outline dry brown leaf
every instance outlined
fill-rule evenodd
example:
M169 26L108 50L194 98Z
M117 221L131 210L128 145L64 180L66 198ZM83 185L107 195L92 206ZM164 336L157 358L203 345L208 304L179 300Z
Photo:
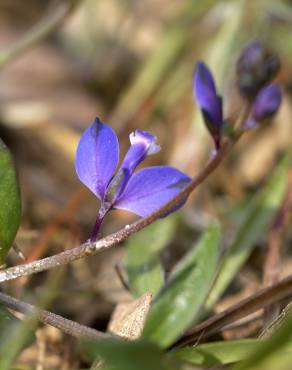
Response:
M152 293L146 293L139 298L131 302L123 303L118 304L115 309L113 313L108 327L108 331L113 334L116 334L122 337L132 340L139 338L141 336L144 326L149 310L152 299Z

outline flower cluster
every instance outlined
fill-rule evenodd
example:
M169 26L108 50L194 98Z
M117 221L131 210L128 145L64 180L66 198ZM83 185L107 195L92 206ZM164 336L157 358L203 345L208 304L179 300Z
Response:
M101 205L94 231L93 230L92 240L96 239L99 227L105 215L112 209L123 209L134 213L142 217L147 216L174 197L177 193L191 181L189 177L174 167L168 166L159 166L147 167L135 172L136 167L149 155L156 153L160 150L160 146L156 143L156 137L145 131L137 130L130 134L130 141L131 145L122 162L118 170L116 171L119 160L119 146L118 139L114 131L108 126L96 118L92 125L86 129L81 138L77 148L75 165L79 179L100 199Z
M147 167L135 172L136 168L147 156L157 153L160 149L155 136L146 131L136 130L130 134L130 147L118 170L119 154L119 145L117 136L111 128L96 118L92 125L85 130L78 145L75 164L77 173L81 181L100 199L101 205L91 240L96 240L100 226L106 214L113 209L123 209L134 213L142 217L147 216L175 197L191 180L188 176L177 169L169 166L161 166ZM281 101L281 92L279 86L270 83L278 70L279 64L274 55L266 51L260 43L255 42L249 45L243 52L239 59L238 66L238 85L241 92L251 105L251 110L248 118L242 125L241 130L247 130L274 114L279 108ZM223 104L221 96L218 94L212 74L208 68L203 62L199 62L196 67L193 79L193 86L196 99L200 107L207 127L214 141L216 150L220 149L224 127L227 122L223 115ZM172 212L181 207L185 202L181 202Z
M277 112L281 103L281 91L278 85L270 83L278 70L279 64L275 56L265 51L264 47L259 42L253 42L244 49L239 59L238 68L238 72L239 88L243 96L247 98L252 103L251 113L244 125L243 129L248 129L253 128L256 124L268 118ZM203 62L198 62L194 73L193 84L195 97L202 112L205 123L214 141L216 151L220 148L224 126L227 120L223 117L223 104L221 96L218 95L213 77L211 72Z

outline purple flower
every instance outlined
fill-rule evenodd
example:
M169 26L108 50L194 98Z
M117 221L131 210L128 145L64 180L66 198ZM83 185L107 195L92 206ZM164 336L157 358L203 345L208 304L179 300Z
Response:
M94 231L93 230L92 240L96 239L99 227L103 219L107 212L114 208L127 210L143 217L148 215L160 207L172 198L184 187L192 180L189 177L175 168L168 166L164 166L146 167L134 173L137 166L149 155L156 153L160 150L160 146L156 142L156 137L145 131L137 130L130 134L130 141L131 145L119 169L116 171L119 160L119 145L117 137L113 130L96 118L92 125L86 129L82 136L78 145L75 164L77 173L80 180L100 199L101 203L99 214Z
M193 86L195 97L201 109L204 119L206 125L214 141L216 149L218 150L220 146L221 135L223 124L222 99L217 93L215 83L212 75L210 71L206 65L202 62L198 62L194 73L193 80Z
M278 110L280 106L282 98L281 89L280 91L279 85L271 84L261 90L257 95L254 102L252 110L250 119L245 123L245 128L253 128L257 122L260 122L270 117L275 114Z

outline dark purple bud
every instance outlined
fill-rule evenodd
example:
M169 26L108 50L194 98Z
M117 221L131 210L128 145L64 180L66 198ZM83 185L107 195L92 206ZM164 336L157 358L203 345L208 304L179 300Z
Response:
M241 93L248 98L253 99L262 87L270 83L279 70L280 64L278 56L269 50L261 43L257 41L253 41L242 52L238 61L237 66L238 85Z
M217 93L215 83L212 75L209 69L203 62L199 62L196 67L193 78L193 88L196 100L201 109L204 119L206 125L214 140L216 148L217 150L219 148L220 144L221 133L223 124L222 99Z

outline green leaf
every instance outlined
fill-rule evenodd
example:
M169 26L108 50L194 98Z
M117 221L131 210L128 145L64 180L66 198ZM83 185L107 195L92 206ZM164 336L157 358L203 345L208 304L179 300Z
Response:
M11 331L11 327L16 324L19 324L20 320L18 319L7 310L7 309L0 305L0 346L1 348L1 344L7 339L7 334Z
M277 331L267 340L260 341L254 348L251 353L249 357L235 368L235 370L245 370L257 368L261 365L267 363L268 360L282 351L283 354L287 353L292 351L291 345L292 331L292 317L289 317ZM291 368L291 366L288 367Z
M253 339L242 339L244 340L225 341L208 343L204 344L194 347L189 347L176 350L173 351L168 355L172 358L178 359L185 362L202 367L210 367L220 365L225 365L247 359L254 349L256 344L260 341Z
M83 344L83 347L86 353L90 356L93 361L98 355L105 361L105 365L116 370L165 370L166 366L164 362L163 355L161 351L155 344L140 340L136 341L130 341L114 339L104 340L93 342L88 342Z
M35 333L39 325L39 314L37 307L48 307L58 295L61 284L60 282L66 270L65 271L65 266L53 271L50 275L49 273L42 285L42 292L38 300L35 313L31 314L25 314L25 317L23 321L17 320L15 324L11 327L7 328L5 338L6 339L0 342L0 370L11 370L17 356L22 349L33 341L35 341Z
M237 340L206 343L195 347L190 347L174 350L168 356L170 360L175 359L205 368L221 365L225 365L243 361L235 368L240 370L253 368L256 366L261 365L276 355L282 357L291 355L292 351L291 336L291 322L288 322L287 326L284 325L276 335L268 340L250 339L245 339Z
M31 328L27 328L25 337L20 335L20 334L25 326L24 322L23 322L10 313L7 309L0 305L0 370L7 370L11 369L11 364L13 360L21 350L25 347L29 345L35 340L35 336L31 333Z
M235 237L235 238L222 264L217 278L206 303L206 309L209 311L218 300L250 255L258 239L267 229L274 217L283 199L287 185L289 162L288 156L284 156L267 183L253 198L247 206L247 210L242 210L245 216L241 226Z
M145 293L150 291L154 296L160 289L164 282L164 272L160 262L159 252L169 244L173 237L175 232L175 226L176 216L173 215L155 223L131 237L127 243L127 257L126 261L130 288L135 297L139 297Z
M0 205L1 203L0 212L0 265L4 263L4 260L13 242L20 224L21 214L21 206L19 190L17 178L12 159L8 150L4 143L0 140Z
M218 246L220 238L219 226L214 224L208 227L198 244L196 244L182 261L172 275L169 281L158 296L150 310L144 332L144 336L156 342L161 346L166 347L169 345L198 317L199 311L204 302L214 278L218 259Z

